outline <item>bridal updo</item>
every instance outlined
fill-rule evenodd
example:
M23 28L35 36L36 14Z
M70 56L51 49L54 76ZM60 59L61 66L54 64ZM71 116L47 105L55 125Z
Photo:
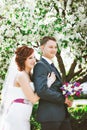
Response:
M34 49L29 47L25 45L21 46L23 47L18 47L16 51L15 52L16 56L15 60L17 64L20 71L26 70L25 69L25 62L28 57L34 52Z

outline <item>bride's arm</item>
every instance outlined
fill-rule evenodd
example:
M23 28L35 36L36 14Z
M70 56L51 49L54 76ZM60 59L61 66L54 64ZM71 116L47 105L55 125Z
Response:
M28 100L34 104L35 103L39 100L39 98L37 94L35 93L34 92L31 86L30 85L31 80L30 82L28 75L24 73L20 73L17 78L17 80L21 88Z

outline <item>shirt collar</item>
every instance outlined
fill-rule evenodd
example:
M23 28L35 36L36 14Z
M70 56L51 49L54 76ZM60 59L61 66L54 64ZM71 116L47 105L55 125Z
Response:
M46 57L42 56L42 58L46 60L49 64L52 64L52 61Z

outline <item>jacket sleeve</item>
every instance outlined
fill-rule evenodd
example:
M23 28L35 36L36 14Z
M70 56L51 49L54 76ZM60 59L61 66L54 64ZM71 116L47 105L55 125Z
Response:
M37 63L35 67L34 66L33 75L33 79L35 87L35 90L40 98L47 101L51 102L56 103L64 104L64 99L65 101L64 97L61 92L54 89L53 89L52 85L50 88L48 88L47 83L47 77L48 73L47 75L48 71L47 73L47 68L42 64ZM57 85L60 85L60 82L57 82Z

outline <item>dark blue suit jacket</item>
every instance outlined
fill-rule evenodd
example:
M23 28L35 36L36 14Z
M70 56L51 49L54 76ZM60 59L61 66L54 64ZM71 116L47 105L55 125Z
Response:
M52 84L50 88L48 88L47 83L47 78L48 74L52 72L53 70L53 69L49 63L44 59L43 58L35 65L33 73L33 79L35 87L35 90L40 98L39 103L39 105L37 115L37 119L39 122L56 121L63 121L65 118L67 111L67 109L64 103L65 100L60 89L60 88L62 85L62 80L60 75L59 72L55 73L56 75L56 81Z

